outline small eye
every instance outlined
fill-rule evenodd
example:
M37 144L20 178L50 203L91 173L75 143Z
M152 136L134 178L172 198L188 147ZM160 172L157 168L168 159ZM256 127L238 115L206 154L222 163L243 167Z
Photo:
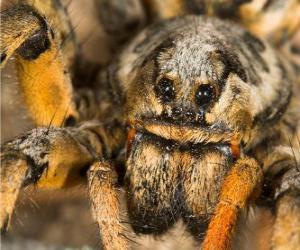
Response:
M160 79L158 83L154 88L154 90L157 96L164 102L169 102L175 99L175 90L173 82L173 80L164 77Z
M196 97L196 102L199 106L204 107L210 104L211 102L215 97L215 91L213 87L209 84L202 84L204 85L200 85L196 92L195 99Z

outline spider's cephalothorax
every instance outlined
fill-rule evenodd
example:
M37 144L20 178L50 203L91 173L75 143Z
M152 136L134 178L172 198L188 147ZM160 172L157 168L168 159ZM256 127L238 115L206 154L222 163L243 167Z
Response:
M118 6L118 0L98 2L100 6L115 9L112 15L106 12L101 21L117 42L124 45L109 65L100 69L97 77L88 78L79 70L87 69L79 58L75 40L70 39L68 49L60 50L63 35L71 26L65 25L62 29L53 30L47 20L39 14L40 8L44 10L46 16L56 15L52 10L58 8L61 16L56 16L56 23L67 18L58 1L52 0L47 7L38 0L36 8L26 5L19 5L4 12L1 17L4 29L1 35L1 66L15 53L20 82L28 109L37 124L48 127L37 128L4 144L2 148L1 185L2 202L1 227L6 224L12 213L19 189L33 183L40 187L64 187L77 184L87 171L89 191L93 216L98 223L102 242L105 249L128 249L132 233L161 235L173 226L177 221L182 220L197 241L201 243L204 249L228 249L233 246L242 247L234 242L243 227L242 219L248 221L246 210L251 206L264 207L273 219L267 245L273 249L292 249L300 247L300 207L298 202L300 191L299 152L299 133L300 87L297 81L299 65L291 63L265 40L257 37L250 31L233 22L212 17L183 15L191 12L198 12L229 17L232 12L237 12L234 19L242 18L246 11L260 9L245 1L229 1L222 7L215 1L197 1L174 1L171 9L166 8L173 1L149 1L127 0ZM126 220L121 216L120 201L116 186L124 186L128 215ZM138 33L139 28L156 17L162 19L179 16L153 24ZM245 17L245 23L254 33L259 33L254 18L250 21ZM263 6L268 14L276 12L271 0ZM134 32L138 35L125 45L124 40L131 36L130 27L136 24ZM260 13L257 22L265 23L267 19ZM297 22L291 21L291 34ZM267 32L262 32L262 36L274 38ZM85 79L91 79L92 83L84 85ZM108 28L111 17L117 18ZM117 26L120 16L123 22L121 26ZM74 87L70 83L71 76L75 81ZM73 69L69 75L65 67ZM119 28L129 32L121 34ZM96 74L96 67L90 71ZM127 229L124 223L132 225ZM243 11L239 8L245 4ZM258 247L255 241L252 246Z
M164 231L180 218L186 220L191 228L198 235L216 206L222 181L235 160L241 156L232 151L233 145L243 145L242 154L265 138L266 129L281 119L290 103L293 79L291 71L269 46L243 29L231 23L225 23L215 19L190 16L170 21L162 27L158 25L142 32L121 55L118 76L127 101L125 105L129 124L137 132L132 140L128 156L126 178L127 182L129 211L134 227L138 232L157 233ZM272 90L266 94L265 89L271 86ZM154 37L149 36L150 32L156 33ZM287 80L286 75L291 77Z

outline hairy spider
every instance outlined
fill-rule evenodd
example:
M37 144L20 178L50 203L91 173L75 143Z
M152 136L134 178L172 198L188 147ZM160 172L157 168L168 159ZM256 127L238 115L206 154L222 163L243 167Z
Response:
M1 227L9 223L20 188L33 184L39 187L61 188L76 185L87 175L93 218L98 224L103 249L129 249L135 234L161 235L181 220L202 249L245 249L241 238L245 232L246 224L253 219L253 213L246 213L251 209L257 211L262 208L270 211L273 221L269 238L264 239L264 249L300 249L300 135L300 100L299 65L296 60L280 51L284 44L288 44L299 29L300 19L300 3L296 0L283 1L184 0L111 0L96 0L102 25L115 41L115 53L109 65L98 68L86 64L81 58L67 14L58 0L23 2L1 13L1 67L5 65L9 57L15 54L19 79L26 106L38 127L4 144L1 149ZM128 214L121 215L118 187L124 188ZM255 222L255 238L260 239L259 221ZM254 249L261 247L257 242L251 242ZM294 46L292 51L296 53L300 50Z

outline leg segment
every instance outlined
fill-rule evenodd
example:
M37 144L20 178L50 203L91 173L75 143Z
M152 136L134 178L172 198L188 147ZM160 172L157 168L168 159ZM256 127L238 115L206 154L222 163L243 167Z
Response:
M296 33L299 29L300 21L300 5L298 0L287 0L283 1L265 0L258 1L248 0L240 0L238 1L232 0L168 0L164 1L156 0L142 0L152 19L166 19L186 14L202 14L230 19L240 22L248 29L259 37L265 38L275 45L281 46L289 41Z
M237 16L239 8L243 3L247 2L247 0L242 1L226 0L221 1L219 0L168 0L164 1L156 0L142 0L152 19L158 18L161 19L166 19L180 16L184 14L203 14L227 18L233 18Z
M273 235L271 241L272 249L298 249L300 245L300 170L294 167L287 171L280 180L280 184L276 191L275 220L273 231Z
M115 185L117 184L117 174L109 163L103 162L97 162L92 165L89 171L88 176L88 183L91 202L92 214L94 219L98 224L103 247L103 249L107 250L111 249L118 250L122 250L129 249L128 232L121 220L120 213L121 215L120 203Z
M26 161L22 159L18 159L20 160L15 161L13 165L9 168L3 167L0 168L1 183L0 188L0 192L1 196L0 203L1 210L0 219L0 228L4 228L10 225L10 218L13 212L17 198L23 182L23 180L27 170ZM6 161L1 161L2 166L8 163L4 162Z
M215 210L215 213L212 218L203 244L203 249L207 250L210 249L230 249L232 237L234 233L238 219L239 213L244 209L245 209L249 201L257 196L262 180L263 174L261 168L254 159L245 158L237 161L230 171L223 184L221 189L220 200Z
M300 189L296 190L293 190L283 195L277 202L275 210L275 214L276 218L273 230L273 235L271 241L272 249L276 250L280 250L299 249L300 243L300 200L299 202L300 194Z
M2 27L0 40L1 44L1 66L3 66L11 55L16 51L18 73L22 90L27 107L31 116L37 125L48 125L50 124L58 126L62 125L65 120L68 122L78 118L72 98L72 88L69 75L64 63L54 32L49 26L47 22L36 10L29 6L25 5L18 6L1 13L1 27Z
M266 140L253 151L256 159L260 162L264 169L265 173L265 180L263 193L264 195L262 202L269 206L274 215L274 223L269 241L272 249L299 249L300 243L300 156L300 142L299 111L298 92L295 92L295 98L291 105L289 111L282 120L284 123L280 124L277 134L269 140Z
M1 35L1 67L3 67L12 54L20 47L23 42L33 36L44 24L42 17L31 11L30 7L24 5L4 11L1 15L1 22L2 26Z
M78 128L40 128L34 129L23 135L3 145L1 149L1 181L0 188L2 196L6 198L1 200L1 208L5 212L1 213L1 227L11 215L20 187L35 183L38 187L49 188L61 188L66 187L80 183L85 176L85 172L91 163L103 155L109 158L123 141L121 130L117 125L113 124L106 126L99 124L85 124Z
M80 53L80 49L67 11L61 2L61 0L20 0L21 3L29 5L34 7L38 12L41 16L46 17L50 27L53 27L53 31L55 32L55 35L58 46L61 50L66 68L70 69L73 65L76 57Z
M299 29L300 21L300 4L298 0L286 0L284 1L253 1L242 5L239 11L239 16L243 24L252 32L258 36L267 39L276 45L282 46L284 43L288 42Z

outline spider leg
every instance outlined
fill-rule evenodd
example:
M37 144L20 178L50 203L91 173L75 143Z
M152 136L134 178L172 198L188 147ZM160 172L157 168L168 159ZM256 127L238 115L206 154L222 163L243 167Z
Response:
M56 33L51 29L46 19L39 14L33 7L26 5L18 5L1 13L1 34L0 39L1 45L0 49L1 55L1 68L5 65L9 57L15 53L18 72L18 76L25 102L28 108L29 113L37 125L46 126L50 124L58 126L62 125L64 121L68 122L78 118L78 116L72 96L72 88L69 74L63 59L58 41L55 37Z
M279 2L275 1L253 1L243 0L239 1L229 0L224 1L216 0L204 0L200 1L192 0L187 1L181 0L169 0L165 1L155 0L142 0L147 9L152 19L166 19L186 14L203 14L211 16L216 16L222 18L229 18L240 22L248 29L259 37L262 37L270 41L277 46L282 46L290 41L299 29L300 21L300 5L298 0L288 0Z
M258 164L254 159L246 158L242 158L237 161L231 169L222 186L219 202L215 210L215 212L210 222L203 245L203 249L230 249L232 237L234 233L240 212L245 209L248 203L252 199L257 198L257 192L261 184L263 175L262 170Z
M128 230L121 221L121 212L120 203L116 187L118 176L111 164L104 162L96 162L91 167L88 173L88 184L93 218L98 224L102 243L103 249L115 249L122 250L129 249L129 239Z
M184 14L204 14L212 16L216 16L228 18L236 17L238 15L238 11L241 5L248 1L240 1L228 0L224 1L214 0L205 0L201 1L191 0L187 1L181 0L169 0L165 1L153 0L143 0L144 4L147 8L149 13L152 18L166 19L175 17L180 16Z
M61 50L66 68L70 69L76 61L76 57L81 53L79 44L76 38L75 32L66 8L61 2L61 0L51 0L47 1L41 0L20 0L20 3L26 4L31 6L35 8L41 16L46 17L50 27L52 28L55 33L55 38L59 48Z
M300 166L298 162L294 162L298 165L292 164L289 168L280 178L276 186L275 195L275 206L274 213L275 219L273 229L273 234L271 240L271 245L272 249L297 249L300 244L300 201L299 203L300 195Z
M265 174L265 179L262 192L262 196L259 201L271 211L274 222L270 227L270 237L266 240L271 249L298 249L300 244L300 158L300 142L299 109L299 99L297 95L300 92L295 92L295 95L291 102L289 112L282 119L283 123L279 124L276 134L276 140L267 140L259 145L253 150L253 154L263 167Z
M185 13L185 9L186 5L185 1L181 0L168 0L164 1L154 0L143 0L144 4L150 13L149 13L152 18L166 19L174 17L180 16Z
M77 128L65 127L67 128L43 127L34 129L4 144L1 149L1 164L0 171L1 182L0 186L1 194L6 199L1 199L0 203L2 211L0 220L1 227L5 226L7 219L11 216L20 188L34 183L39 188L62 188L72 186L82 182L88 167L97 159L103 156L110 157L117 150L123 137L123 133L118 124L110 124L106 126L102 124L89 122Z
M300 5L299 1L295 0L287 0L282 2L272 1L265 1L265 3L259 4L254 1L247 4L242 5L239 11L239 16L242 22L248 29L259 37L263 37L267 39L277 46L281 46L291 40L295 33L299 30L300 20Z
M300 196L300 178L298 174L298 187L287 192L283 195L276 201L275 214L275 219L273 231L273 235L271 241L272 249L298 249L300 245L300 204L299 200Z
M23 182L24 177L26 174L27 169L26 165L26 160L22 159L18 159L9 168L5 167L1 167L8 163L1 160L1 165L0 171L1 181L0 190L1 198L0 202L1 206L0 221L0 228L3 229L10 225L10 217L13 212L17 198Z

